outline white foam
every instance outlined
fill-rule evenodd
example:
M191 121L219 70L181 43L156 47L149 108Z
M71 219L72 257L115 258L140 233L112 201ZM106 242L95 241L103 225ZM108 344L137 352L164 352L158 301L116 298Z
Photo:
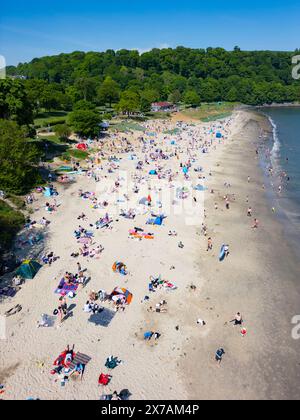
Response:
M273 138L274 142L273 147L271 153L271 160L272 164L274 167L278 165L279 163L280 155L281 145L278 134L278 128L276 124L273 119L269 116L269 120L273 128Z

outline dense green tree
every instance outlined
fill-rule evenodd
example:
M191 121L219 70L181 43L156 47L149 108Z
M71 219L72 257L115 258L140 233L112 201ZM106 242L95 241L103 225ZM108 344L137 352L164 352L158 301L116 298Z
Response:
M2 119L15 120L18 124L23 125L27 125L33 122L33 112L32 105L29 99L24 85L21 81L9 79L0 80L0 118Z
M169 94L168 99L168 101L174 104L178 104L181 100L182 99L182 95L180 91L178 90L175 91Z
M108 103L111 108L113 102L114 103L119 100L119 96L120 90L118 83L117 83L109 76L107 76L102 84L99 88L97 93L99 102L104 105Z
M141 92L141 97L146 100L151 104L160 100L160 94L157 90L153 89L147 89Z
M90 77L81 77L77 79L75 83L75 87L80 96L80 99L84 99L86 101L91 101L95 100L96 97L97 83L95 79Z
M86 137L96 137L99 133L99 125L101 122L101 118L99 114L95 111L91 110L77 110L69 114L68 121L69 124L74 130L78 135Z
M62 140L67 140L70 136L72 132L70 128L67 124L59 124L54 127L55 134Z
M140 111L140 99L139 95L135 92L130 90L128 90L122 93L120 101L117 107L118 110L124 113L128 113L127 114L129 117L132 113Z
M190 90L186 92L185 92L184 96L184 100L185 104L191 105L192 107L196 107L200 105L201 101L200 97L197 93L196 91Z
M91 102L84 100L79 100L79 101L75 103L73 107L73 111L86 110L96 111L96 105Z
M157 49L141 54L136 51L127 50L83 53L79 51L72 53L35 59L30 63L21 64L16 67L10 66L7 70L8 75L24 75L31 80L25 82L30 84L32 79L38 79L51 86L51 90L58 92L52 98L49 91L44 99L48 107L58 104L63 109L83 99L93 102L112 103L116 101L116 85L110 82L118 83L119 93L130 90L149 100L142 92L153 90L157 92L160 100L165 100L178 91L182 97L186 91L194 90L203 101L237 100L248 104L252 104L283 100L290 101L300 100L298 87L300 82L292 78L292 58L297 52L243 51L237 46L233 51L227 51L221 48L193 49L180 46L175 49ZM40 93L41 83L30 90L30 100L34 108L39 107L39 103L44 94ZM60 84L61 90L57 89ZM112 98L109 97L112 91Z
M21 128L19 128L15 122L4 120L0 120L0 189L10 193L21 194L31 189L39 179L37 167L39 160L39 154L35 146L27 141Z

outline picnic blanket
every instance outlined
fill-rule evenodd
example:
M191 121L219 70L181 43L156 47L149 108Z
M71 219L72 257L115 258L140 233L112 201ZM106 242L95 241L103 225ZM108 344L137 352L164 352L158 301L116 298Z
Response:
M55 289L55 293L64 296L71 292L74 292L74 294L77 290L79 285L75 283L69 284L68 285L64 279L62 279L59 284L56 290Z

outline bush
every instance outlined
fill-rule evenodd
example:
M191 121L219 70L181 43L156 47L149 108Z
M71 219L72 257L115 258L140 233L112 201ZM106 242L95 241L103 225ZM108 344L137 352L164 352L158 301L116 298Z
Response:
M72 149L62 155L62 160L69 161L73 158L74 159L80 160L84 160L88 158L89 154L88 152L80 150Z
M54 127L55 134L61 139L63 140L67 140L71 134L71 130L67 124L59 124Z
M25 208L26 207L25 200L24 202L23 198L10 194L8 194L7 197L11 203L13 203L17 208L17 209L21 210Z
M8 193L12 193L17 195L24 194L30 190L35 185L39 182L40 178L37 166L39 162L40 154L35 145L27 141L22 130L18 127L16 123L4 120L0 120L0 189Z

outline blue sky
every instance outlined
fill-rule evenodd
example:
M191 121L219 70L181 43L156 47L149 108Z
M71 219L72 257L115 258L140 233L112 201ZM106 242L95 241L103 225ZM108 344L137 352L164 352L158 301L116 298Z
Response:
M283 50L293 50L300 47L299 37L300 1L256 0L216 0L212 2L208 0L146 0L80 0L10 0L1 5L0 18L0 55L5 56L8 65L28 61L36 57L74 51L102 51L108 49L137 49L144 51L156 47L160 48L168 46L173 47L180 45L194 48L219 47L230 49L237 45L246 50L262 49Z

